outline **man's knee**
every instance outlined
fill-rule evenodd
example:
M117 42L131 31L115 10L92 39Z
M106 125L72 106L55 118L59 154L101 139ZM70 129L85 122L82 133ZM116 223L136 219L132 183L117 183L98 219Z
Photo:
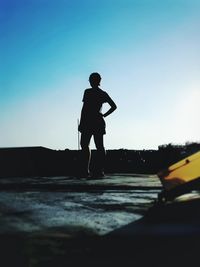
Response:
M84 150L88 150L89 149L89 145L91 137L90 135L82 135L81 137L80 144L82 149Z
M88 144L84 142L80 142L80 143L82 150L88 150L89 148L89 144Z
M98 151L104 151L105 150L104 145L103 139L103 135L94 135L94 139L96 148Z

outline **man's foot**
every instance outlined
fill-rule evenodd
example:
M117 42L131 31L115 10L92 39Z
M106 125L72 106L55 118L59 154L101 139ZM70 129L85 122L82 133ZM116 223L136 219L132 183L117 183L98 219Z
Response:
M78 172L76 175L77 178L90 178L91 176L89 172L83 172L85 171L81 172Z
M102 171L98 171L100 172L96 172L92 173L91 178L95 179L104 178L105 176L104 172Z

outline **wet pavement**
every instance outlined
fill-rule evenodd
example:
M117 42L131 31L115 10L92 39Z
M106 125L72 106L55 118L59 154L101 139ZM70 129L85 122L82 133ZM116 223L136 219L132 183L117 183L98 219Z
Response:
M0 234L11 233L22 233L26 234L41 232L61 233L72 237L80 234L93 235L103 235L141 218L145 213L153 204L161 188L160 182L156 176L139 175L129 174L114 174L107 175L102 179L93 180L83 179L79 179L72 177L55 177L13 178L1 179L0 184Z
M97 180L77 179L73 177L12 178L12 179L0 179L0 240L1 266L32 267L56 267L93 266L97 267L108 266L143 266L161 267L176 266L195 266L199 259L200 221L199 209L200 205L200 194L186 196L172 203L159 204L155 201L162 188L157 176L126 174L113 174Z

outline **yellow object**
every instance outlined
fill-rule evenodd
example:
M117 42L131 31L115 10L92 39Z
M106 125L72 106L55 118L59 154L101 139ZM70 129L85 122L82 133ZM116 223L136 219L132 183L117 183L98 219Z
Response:
M172 165L166 170L162 171L163 172L158 173L158 175L163 185L166 190L169 190L177 186L193 180L199 178L200 178L200 151L196 153Z

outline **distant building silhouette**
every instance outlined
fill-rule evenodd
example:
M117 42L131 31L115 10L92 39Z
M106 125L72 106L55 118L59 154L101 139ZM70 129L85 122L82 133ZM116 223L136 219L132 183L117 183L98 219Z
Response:
M80 159L80 151L76 150L54 150L43 147L18 147L14 148L0 148L0 177L3 178L9 177L54 176L74 175L74 169L78 166ZM155 174L159 171L180 160L200 150L200 143L186 143L186 145L163 145L159 146L158 150L129 150L125 149L111 150L107 150L107 158L105 166L105 171L108 173L138 173ZM93 170L95 167L98 154L96 150L92 150L91 169Z

